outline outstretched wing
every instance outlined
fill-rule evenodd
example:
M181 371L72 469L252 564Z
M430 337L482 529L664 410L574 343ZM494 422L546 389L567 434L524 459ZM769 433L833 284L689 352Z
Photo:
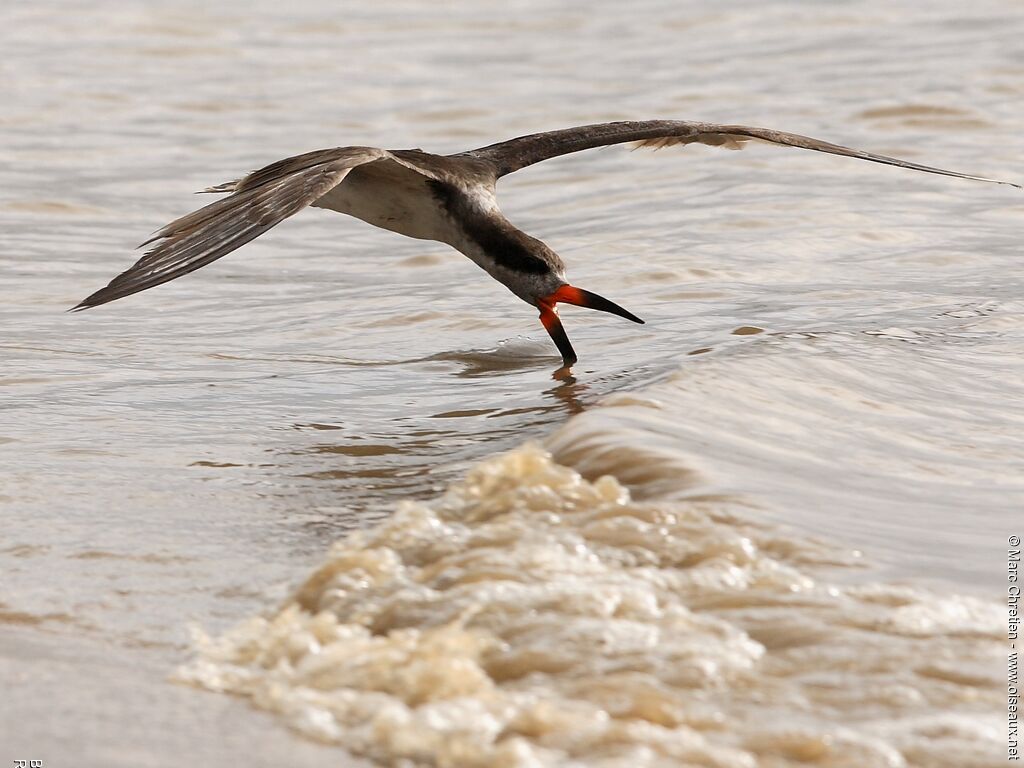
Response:
M85 299L73 309L79 310L103 304L167 282L212 262L264 233L285 219L311 204L340 183L353 168L390 156L385 150L366 147L345 147L317 151L282 160L255 171L239 181L219 186L216 191L232 191L231 195L175 220L161 229L146 244L160 241L129 269L116 277L106 286Z
M1002 184L1023 188L1019 184L941 169L854 149L808 137L764 128L685 121L656 120L652 121L602 123L529 135L477 149L465 154L493 164L498 177L553 157L593 148L621 143L634 142L640 147L656 148L697 143L740 150L747 141L756 140L848 157L934 174Z

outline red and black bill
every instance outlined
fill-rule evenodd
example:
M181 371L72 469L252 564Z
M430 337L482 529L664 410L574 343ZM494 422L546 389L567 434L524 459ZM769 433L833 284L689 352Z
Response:
M571 304L614 314L640 324L644 321L615 303L597 294L573 286L565 285L538 302L540 309L540 319L562 356L564 365L568 367L577 361L577 357L554 307L558 302Z

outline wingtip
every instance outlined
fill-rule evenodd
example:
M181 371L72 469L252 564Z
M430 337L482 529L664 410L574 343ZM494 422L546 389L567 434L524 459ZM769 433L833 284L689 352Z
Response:
M66 312L72 313L86 310L103 304L110 300L102 295L106 289L102 289L86 297L73 307L69 308Z
M969 179L995 184L1009 186L1018 189L1024 190L1024 184L1009 181L1005 180L978 176L968 176Z

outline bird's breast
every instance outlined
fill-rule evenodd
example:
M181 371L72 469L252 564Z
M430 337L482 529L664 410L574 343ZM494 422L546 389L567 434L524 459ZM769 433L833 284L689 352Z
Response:
M318 200L312 205L353 216L375 226L417 239L433 240L450 243L454 234L452 223L444 208L431 193L422 176L412 174L368 172L359 167L350 173L345 180Z

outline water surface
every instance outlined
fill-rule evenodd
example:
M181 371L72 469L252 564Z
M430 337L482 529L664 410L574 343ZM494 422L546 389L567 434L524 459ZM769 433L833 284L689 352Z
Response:
M867 2L698 4L386 3L351 9L328 3L24 4L3 9L0 222L0 352L0 468L3 678L10 690L0 740L26 754L52 743L51 761L72 753L81 765L160 765L185 736L213 762L337 764L337 751L301 740L242 702L167 684L166 676L189 656L188 623L213 633L274 607L320 566L337 537L390 516L397 501L430 501L481 459L536 439L591 480L609 472L641 501L681 507L709 502L726 539L743 526L773 526L771 559L801 570L808 535L827 541L813 583L936 590L938 634L967 633L963 654L989 659L994 635L983 608L954 622L963 592L985 601L1002 592L1004 540L1021 513L1024 306L1019 241L1024 202L1017 191L762 146L734 154L701 147L651 153L612 148L538 165L501 182L508 217L563 255L574 283L606 295L649 321L642 327L578 309L563 314L582 361L569 382L551 378L558 361L532 310L444 245L408 241L326 211L308 210L231 256L177 282L84 314L63 312L137 258L132 248L159 226L203 201L189 194L281 157L324 146L366 144L451 152L536 130L610 119L674 117L769 125L957 170L1021 179L1016 127L1021 123L1024 14L1003 2L933 3L921 10ZM914 689L937 711L977 694L964 754L999 755L992 690L1002 671L986 661L974 681ZM847 701L807 728L852 728L868 716ZM881 667L907 650L894 634L880 633L869 661ZM754 644L769 642L749 622L729 621L756 671ZM929 764L894 734L869 736L910 764ZM814 615L789 604L779 621L800 627ZM729 749L765 750L722 725ZM136 735L123 732L124 712L145 712ZM675 593L673 599L699 612L699 599ZM776 715L799 719L780 696ZM874 685L854 675L853 691Z

